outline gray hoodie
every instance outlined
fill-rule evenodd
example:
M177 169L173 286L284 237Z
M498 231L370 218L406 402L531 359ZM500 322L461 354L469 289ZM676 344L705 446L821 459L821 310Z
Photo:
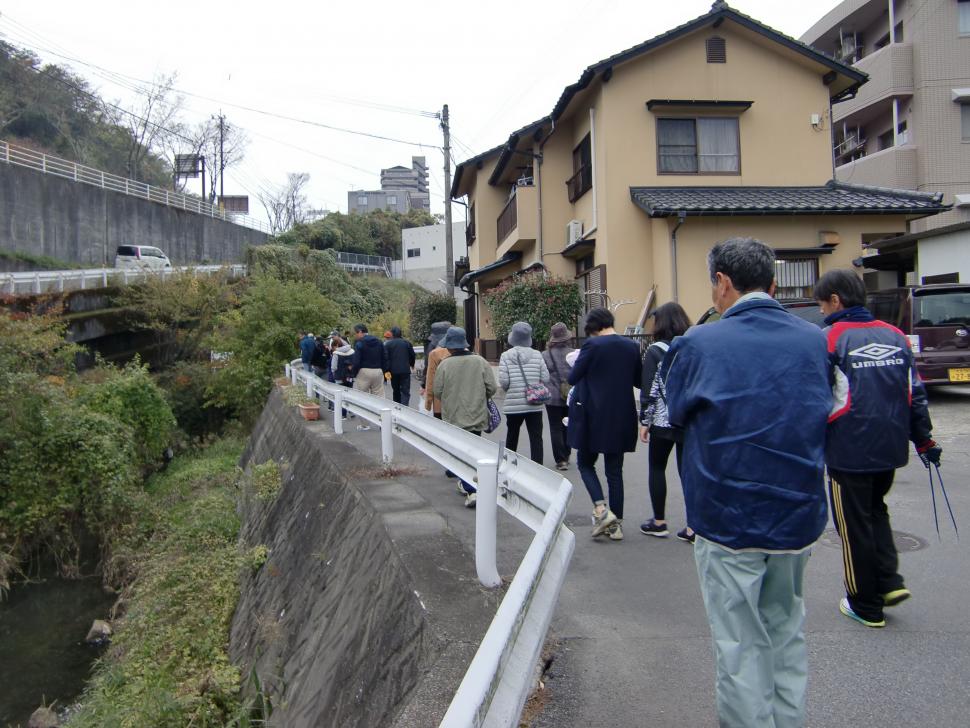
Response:
M330 368L336 382L344 381L336 378L336 373L339 365L343 363L348 374L347 379L353 378L350 374L351 359L356 351L348 344L344 344L333 351Z

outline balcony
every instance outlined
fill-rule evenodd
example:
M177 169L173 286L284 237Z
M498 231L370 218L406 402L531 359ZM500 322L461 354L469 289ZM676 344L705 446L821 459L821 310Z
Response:
M917 146L901 145L877 152L835 168L835 176L838 181L899 189L917 189Z
M510 251L523 249L535 241L537 228L537 207L536 189L532 186L520 186L515 188L515 194L508 202L497 219L497 237L498 245L495 256L500 257Z
M869 81L861 86L855 98L838 104L833 107L833 122L838 123L848 120L877 102L894 97L909 96L913 94L914 80L912 43L895 43L887 46L861 59L854 67L870 75Z

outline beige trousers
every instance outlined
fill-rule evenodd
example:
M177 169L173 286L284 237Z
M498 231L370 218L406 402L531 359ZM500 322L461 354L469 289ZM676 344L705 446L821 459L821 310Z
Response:
M384 377L382 369L372 368L363 368L357 374L355 380L355 389L357 389L381 397L385 397Z

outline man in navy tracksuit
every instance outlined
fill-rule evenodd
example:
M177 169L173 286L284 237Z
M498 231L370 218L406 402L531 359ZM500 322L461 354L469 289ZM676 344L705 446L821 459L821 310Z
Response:
M885 498L892 486L895 470L908 462L908 441L912 439L923 462L939 464L942 449L932 440L925 388L919 378L907 338L897 328L875 319L865 307L865 289L859 277L850 270L834 270L823 275L815 286L814 295L826 317L828 350L833 369L835 399L829 421L826 449L833 519L843 542L843 560L846 595L839 604L841 613L869 627L885 627L883 607L897 605L911 595L898 571L898 561Z

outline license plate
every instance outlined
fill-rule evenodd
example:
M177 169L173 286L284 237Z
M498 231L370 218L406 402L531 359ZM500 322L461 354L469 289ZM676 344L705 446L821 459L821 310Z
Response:
M949 381L954 382L970 382L970 368L960 368L954 369L952 368L948 370Z

